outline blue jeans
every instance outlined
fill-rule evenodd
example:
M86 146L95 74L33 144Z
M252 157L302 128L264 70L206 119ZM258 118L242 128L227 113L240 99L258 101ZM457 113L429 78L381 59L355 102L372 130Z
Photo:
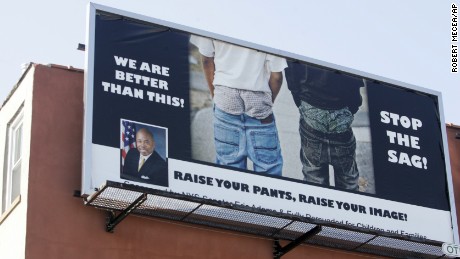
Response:
M300 108L300 125L301 147L300 156L303 166L304 179L308 182L325 185L329 185L329 165L333 165L334 171L335 186L344 189L358 191L358 184L359 174L355 158L356 142L351 126L353 119L353 114L346 108L338 110L323 110L315 108L302 101Z
M225 165L243 169L247 169L247 157L253 162L255 172L261 172L273 175L281 176L283 163L276 125L273 115L270 120L262 120L256 119L245 114L237 115L233 115L225 112L214 106L214 133L216 153L216 163L220 165Z

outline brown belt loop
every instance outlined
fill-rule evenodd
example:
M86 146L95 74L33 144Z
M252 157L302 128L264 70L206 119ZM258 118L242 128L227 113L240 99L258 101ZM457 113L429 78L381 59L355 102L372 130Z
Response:
M263 119L260 119L261 124L268 124L272 122L273 122L274 119L273 114L270 114L270 115Z

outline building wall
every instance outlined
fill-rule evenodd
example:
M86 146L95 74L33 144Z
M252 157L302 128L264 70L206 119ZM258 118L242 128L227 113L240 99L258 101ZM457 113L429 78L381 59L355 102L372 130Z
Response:
M115 229L115 233L105 233L106 212L89 207L84 206L82 199L73 197L73 191L81 188L83 109L83 71L56 66L33 65L26 73L11 96L0 111L0 136L6 136L7 124L24 102L24 119L23 162L21 184L21 200L8 216L0 219L0 249L2 258L154 258L272 258L272 240L231 232L184 224L163 220L129 216ZM447 125L447 134L457 212L460 216L460 139L456 139L456 134L460 132L460 126ZM306 245L302 245L282 258L376 258L372 256ZM0 148L5 147L6 137L0 137ZM0 166L3 166L5 157L0 155ZM0 179L0 191L3 186Z
M23 123L22 155L20 189L20 196L17 204L0 216L0 253L2 258L13 258L18 259L25 258L26 220L28 205L28 176L29 168L31 120L32 102L32 87L33 83L34 67L30 66L18 83L17 87L4 105L0 111L0 147L2 151L0 151L0 167L3 173L6 168L5 164L7 163L5 155L8 152L2 152L5 150L7 139L7 132L8 124L23 104L23 111L24 112ZM0 194L3 193L3 177L0 173Z
M447 128L447 135L449 151L450 161L452 173L452 178L454 190L455 203L457 214L457 226L460 226L460 126L448 125ZM455 138L457 133L459 134L459 139Z
M157 219L149 219L130 215L116 227L114 234L105 232L106 211L84 206L81 198L73 197L73 191L81 188L83 108L83 72L56 67L37 66L35 70L32 128L29 186L29 204L27 218L26 259L68 258L108 258L112 259L181 258L272 258L273 241L256 237ZM303 245L282 258L376 258L371 256Z

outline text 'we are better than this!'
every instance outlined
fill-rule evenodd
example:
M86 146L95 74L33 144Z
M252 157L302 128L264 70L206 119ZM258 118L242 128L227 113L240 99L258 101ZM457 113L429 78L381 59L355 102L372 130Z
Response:
M105 92L142 100L168 105L175 107L184 108L184 99L166 94L170 89L171 85L169 84L168 80L172 71L169 67L153 64L115 55L114 60L116 67L114 74L115 83L103 81L101 84Z

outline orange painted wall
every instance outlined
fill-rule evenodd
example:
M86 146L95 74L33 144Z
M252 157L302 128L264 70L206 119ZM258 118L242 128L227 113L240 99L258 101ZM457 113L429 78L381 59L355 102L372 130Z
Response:
M448 125L447 128L447 135L449 151L450 161L452 173L452 177L454 190L454 195L456 203L457 219L457 225L460 226L460 139L456 139L456 134L458 133L460 137L460 126Z
M69 259L105 258L116 259L189 258L255 258L265 259L272 258L272 249L273 241L252 236L160 220L129 216L117 226L114 233L105 232L106 211L84 206L82 199L73 197L73 190L80 190L81 182L83 110L83 72L62 68L36 65L33 101L32 134L29 182L28 212L26 246L26 259L64 258ZM378 258L373 256L310 246L302 245L283 257L285 259L302 258Z

